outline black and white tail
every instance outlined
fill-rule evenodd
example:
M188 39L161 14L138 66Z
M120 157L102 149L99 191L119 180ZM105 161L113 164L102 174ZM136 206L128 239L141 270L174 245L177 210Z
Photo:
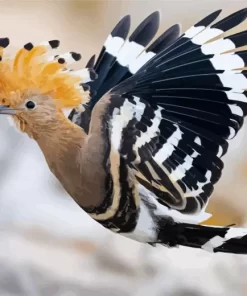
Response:
M197 225L182 223L169 223L166 219L164 224L160 223L160 228L158 236L158 242L170 247L179 246L183 246L196 248L200 248L206 251L211 252L218 252L240 254L247 254L247 229L242 228L220 227L207 226Z

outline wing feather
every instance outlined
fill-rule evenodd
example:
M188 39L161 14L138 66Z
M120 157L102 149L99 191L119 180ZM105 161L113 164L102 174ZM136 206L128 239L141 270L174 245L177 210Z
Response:
M112 144L126 160L128 164L133 170L138 181L149 190L154 193L159 202L187 214L197 213L204 209L222 173L223 165L221 158L228 150L228 141L237 135L242 126L247 109L247 98L245 90L247 86L247 74L245 70L247 60L245 51L236 51L229 54L225 52L247 44L244 32L222 38L223 33L241 23L247 16L247 10L243 9L231 15L211 26L207 26L217 17L219 12L215 12L204 19L147 62L136 74L116 86L110 93L113 107L116 102L121 105L116 107L110 125L115 130L112 134ZM219 40L210 41L219 35Z

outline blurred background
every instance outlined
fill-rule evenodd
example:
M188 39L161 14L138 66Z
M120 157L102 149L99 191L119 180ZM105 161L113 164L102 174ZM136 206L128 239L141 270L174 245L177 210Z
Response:
M247 296L247 257L209 254L205 252L183 248L175 249L167 249L163 247L152 248L112 234L87 217L82 211L63 190L49 171L43 157L36 144L24 135L19 133L6 117L0 117L0 124L0 296L94 296L98 295L111 296L204 296L212 295ZM1 22L0 35L10 37L12 44L10 52L30 41L37 43L52 39L61 39L61 51L75 50L83 54L82 67L93 53L98 53L105 39L115 24L126 14L132 14L132 29L153 11L159 9L162 15L161 32L176 22L181 23L184 30L214 10L223 8L222 17L242 8L246 5L246 1L211 1L207 0L185 1L140 1L55 1L21 1L1 0L0 18ZM246 124L232 144L225 160L225 168L221 181L217 184L215 192L207 210L215 215L207 223L225 225L233 223L247 227L247 152L245 148L247 143ZM247 21L237 30L247 28Z

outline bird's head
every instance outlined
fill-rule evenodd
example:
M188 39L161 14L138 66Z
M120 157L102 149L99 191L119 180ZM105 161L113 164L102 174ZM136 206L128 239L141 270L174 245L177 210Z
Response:
M3 50L9 43L6 37L0 40L0 55L2 58L0 62L0 114L6 114L12 116L18 128L32 137L34 133L38 133L53 128L59 116L65 120L62 109L78 107L83 103L87 102L89 96L89 92L84 90L84 85L92 79L93 72L89 69L85 69L77 71L67 70L68 65L80 60L80 54L73 52L69 52L62 55L48 55L50 51L58 48L59 42L55 40L47 42L34 47L31 43L26 44L23 48L18 51L13 59L3 59Z

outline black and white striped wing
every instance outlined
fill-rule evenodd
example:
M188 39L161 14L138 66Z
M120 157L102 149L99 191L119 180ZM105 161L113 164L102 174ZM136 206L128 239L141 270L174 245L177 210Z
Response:
M68 118L79 125L87 132L88 132L92 109L100 98L112 88L133 75L152 58L157 54L170 45L180 36L180 29L179 25L174 25L162 34L150 45L149 44L156 34L159 27L160 20L160 16L158 12L154 12L141 22L141 23L127 39L130 28L130 16L128 15L122 18L107 38L99 55L95 63L95 56L92 56L87 64L86 68L92 68L97 74L97 79L82 86L85 90L90 91L91 100L84 106L85 110L73 110Z
M219 180L223 167L222 157L228 150L228 140L234 137L242 126L244 118L247 112L247 93L243 90L247 89L247 74L243 69L247 62L247 51L243 51L228 53L224 52L243 46L247 44L247 31L213 41L208 43L208 41L241 23L247 17L247 9L235 13L212 26L209 26L219 13L213 13L191 28L180 38L153 58L133 76L120 84L111 91L111 112L112 116L110 121L112 148L121 154L132 169L138 181L149 190L155 194L159 202L185 213L196 213L205 207L214 188L214 184Z

